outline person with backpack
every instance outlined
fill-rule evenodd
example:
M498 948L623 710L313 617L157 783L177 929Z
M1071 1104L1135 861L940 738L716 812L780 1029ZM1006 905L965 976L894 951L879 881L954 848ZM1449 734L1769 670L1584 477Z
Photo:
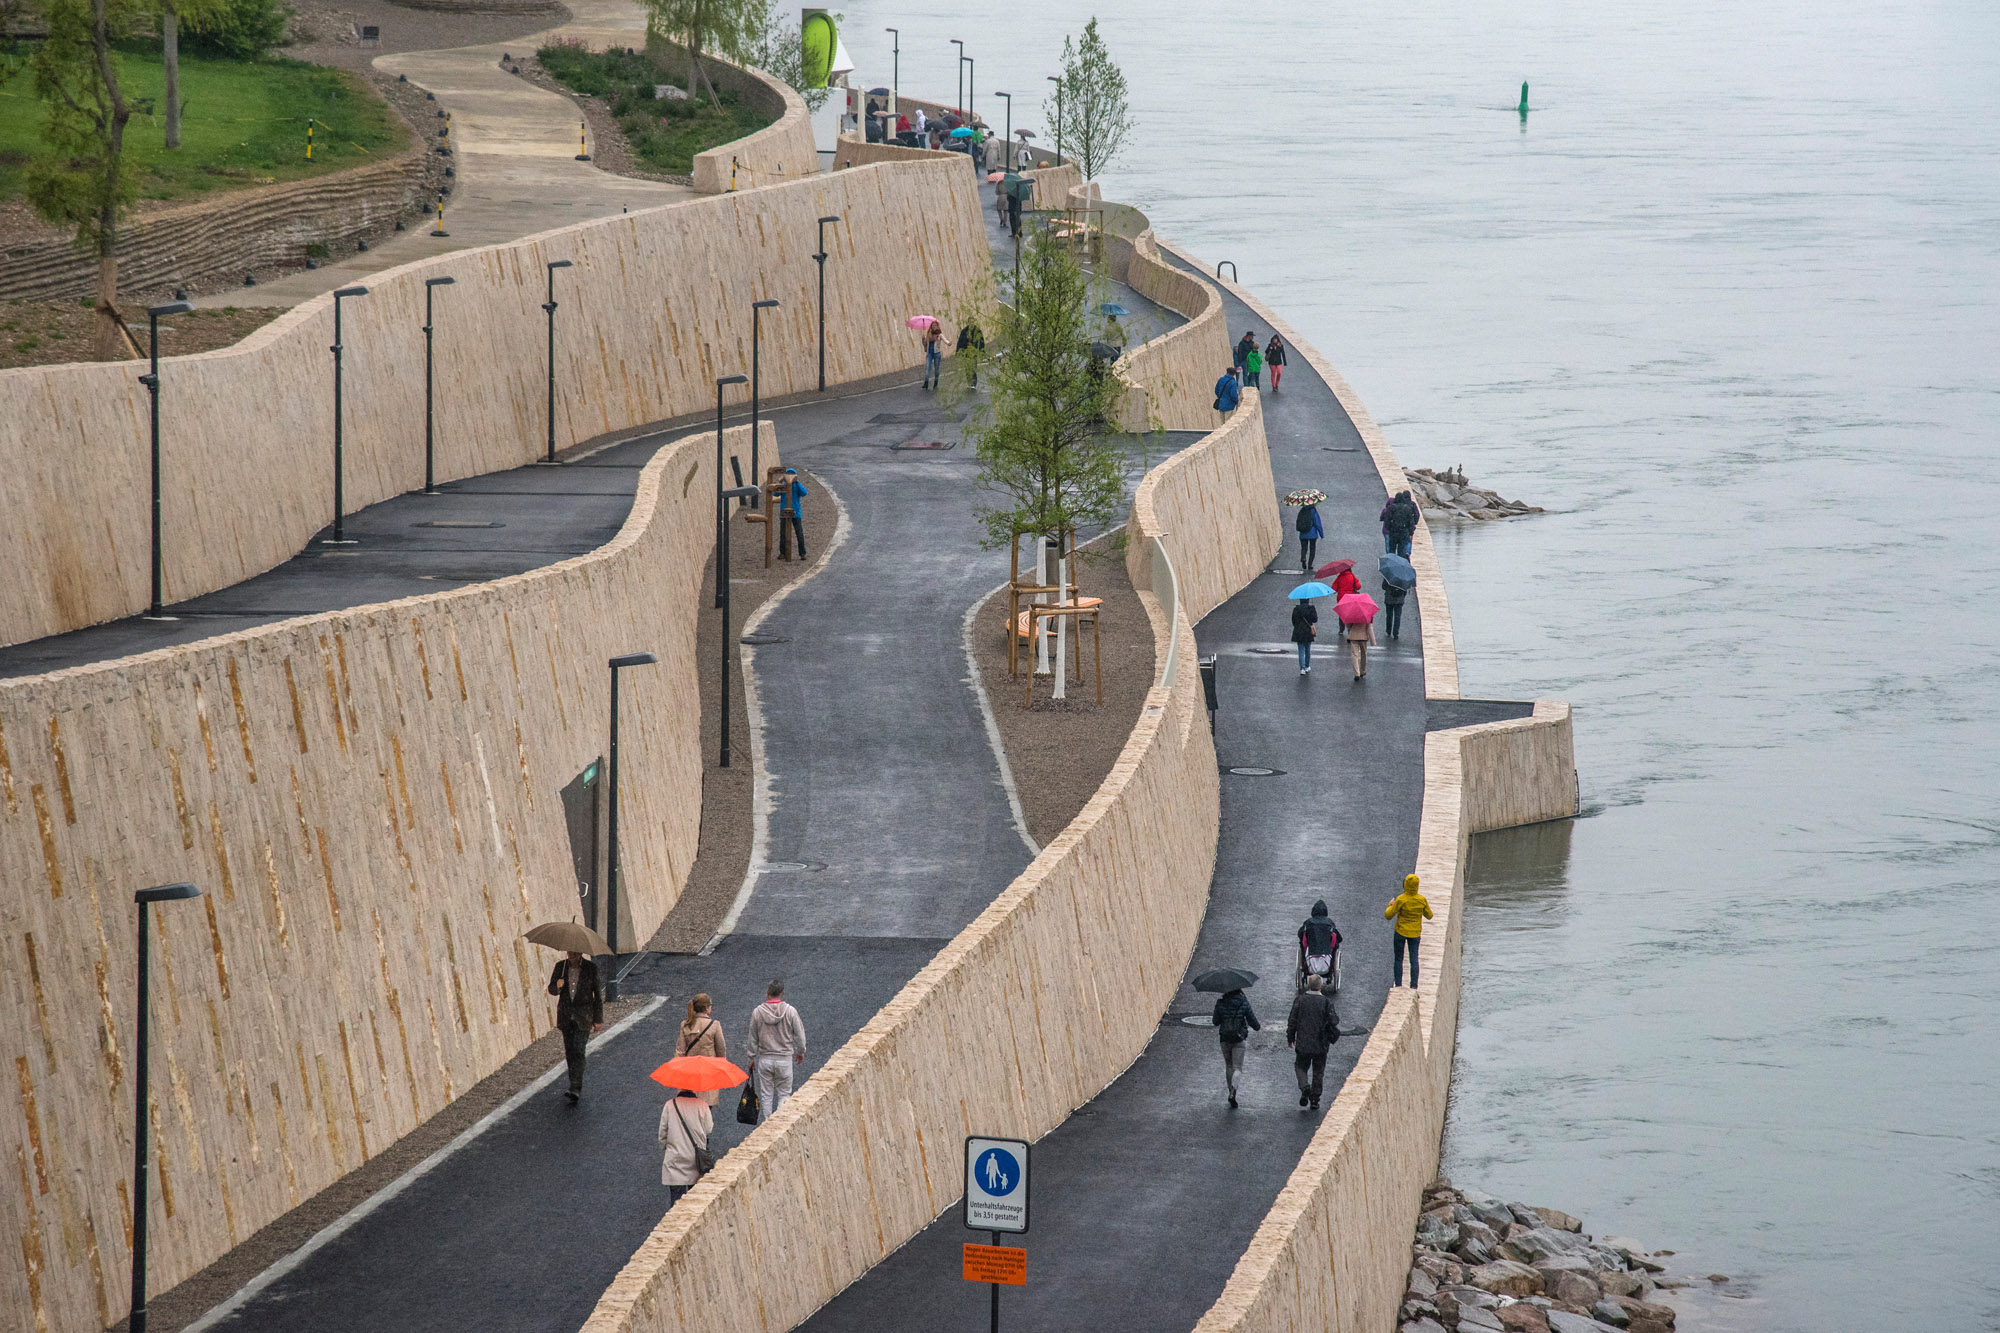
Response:
M677 1090L663 1108L657 1136L662 1149L662 1181L668 1190L670 1207L684 1196L715 1163L707 1145L713 1130L713 1113L701 1094L687 1090Z
M1261 1030L1261 1025L1242 988L1224 993L1215 1003L1212 1018L1220 1039L1229 1108L1237 1108L1237 1079L1243 1067L1243 1049L1250 1030Z
M783 561L791 561L791 545L795 534L799 558L803 562L807 557L802 511L803 500L810 493L798 478L797 469L786 467L781 475L786 484L779 501L777 519L779 526L779 558Z
M1418 985L1418 955L1423 921L1434 916L1426 898L1419 892L1420 879L1412 872L1405 877L1403 891L1388 904L1384 912L1384 919L1394 919L1392 986L1401 986L1403 957L1407 954L1410 970L1410 987L1415 990Z
M1271 387L1274 393L1278 391L1283 368L1286 363L1286 349L1280 337L1275 332L1269 340L1264 353L1264 361L1270 371L1272 382Z
M1419 520L1420 510L1407 489L1398 492L1385 505L1380 515L1385 543L1385 553L1398 555L1406 559L1410 556L1413 534Z
M986 345L983 332L976 323L968 323L961 328L956 345L956 351L965 361L972 386L977 387L979 366Z
M1233 367L1223 373L1215 387L1214 411L1226 413L1235 410L1240 404L1240 387L1237 380L1237 370Z
M1245 354L1246 385L1251 388L1260 388L1260 379L1263 366L1263 355L1253 338Z
M1295 520L1295 530L1299 540L1301 573L1311 573L1316 557L1317 542L1324 534L1323 522L1315 504L1301 505Z
M1397 640L1400 636L1400 621L1409 590L1385 577L1381 583L1385 638Z
M1329 914L1325 901L1321 899L1314 902L1311 913L1299 930L1299 973L1302 989L1307 978L1318 976L1330 983L1334 980L1334 959L1341 937Z
M1287 1045L1295 1052L1295 1071L1300 1092L1299 1107L1318 1111L1322 1094L1326 1061L1332 1045L1338 1040L1338 1019L1331 1002L1324 993L1324 980L1318 976L1309 976L1303 991L1295 998L1287 1020Z
M1295 602L1291 615L1291 637L1297 648L1301 675L1309 674L1311 667L1311 652L1316 636L1317 611L1310 598L1300 598Z

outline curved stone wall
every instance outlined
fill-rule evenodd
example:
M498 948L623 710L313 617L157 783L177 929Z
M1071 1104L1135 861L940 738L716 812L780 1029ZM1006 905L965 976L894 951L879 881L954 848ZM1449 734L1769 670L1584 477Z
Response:
M412 1130L552 1026L547 954L519 938L532 923L577 915L560 791L605 748L609 656L651 650L661 664L626 674L621 693L622 941L647 938L677 898L696 854L702 769L695 652L699 594L714 533L714 435L703 431L662 448L641 475L633 508L617 539L593 553L494 583L282 623L96 666L0 682L0 971L7 978L0 1043L19 1094L0 1101L0 1141L20 1146L22 1173L0 1192L0 1232L18 1239L24 1265L0 1264L0 1304L28 1328L104 1328L126 1313L131 1161L135 889L192 880L204 897L154 909L151 1282L156 1290L176 1283Z
M525 465L544 451L548 365L545 261L569 259L575 267L556 273L557 446L713 408L715 377L749 369L752 300L779 299L762 320L763 391L769 398L817 386L817 216L840 213L849 224L827 232L828 379L846 383L920 365L921 345L902 326L909 312L946 306L990 267L973 180L953 163L911 162L862 169L577 224L516 242L437 257L372 276L369 296L344 302L346 497L353 510L423 484L425 278L455 277L436 297L438 475L445 480ZM290 558L331 518L333 298L321 295L226 349L162 362L166 590L171 601L230 585ZM148 408L137 362L0 370L0 642L23 641L142 611L149 601Z
M768 73L712 55L703 55L704 68L718 89L734 89L775 119L772 124L745 137L694 155L691 174L693 188L702 195L739 192L812 176L820 173L819 158L808 107L796 91ZM646 51L670 77L684 78L688 60L685 47L649 32Z
M1164 669L1118 762L1086 807L1013 884L787 1102L668 1213L597 1305L588 1333L792 1327L916 1233L959 1196L962 1186L956 1145L970 1123L995 1133L1038 1139L1105 1087L1140 1054L1178 987L1205 911L1218 834L1219 782L1190 628L1194 606L1223 597L1258 572L1280 536L1261 415L1252 410L1149 475L1135 500L1128 544L1150 552L1168 516L1186 524L1163 537L1173 568L1195 570L1186 587L1161 587L1149 564L1141 588ZM1137 943L1122 923L1143 917L1151 927Z

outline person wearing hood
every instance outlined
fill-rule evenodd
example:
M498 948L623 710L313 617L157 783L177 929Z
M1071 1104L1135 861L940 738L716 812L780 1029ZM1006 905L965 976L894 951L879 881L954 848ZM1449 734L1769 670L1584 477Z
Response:
M1311 649L1316 636L1317 611L1310 598L1296 599L1291 615L1291 638L1297 647L1301 675L1309 674L1311 667Z
M1246 331L1242 338L1233 348L1233 359L1240 381L1246 383L1248 355L1258 346L1254 331Z
M1239 406L1241 389L1236 377L1237 371L1232 367L1221 376L1215 387L1215 395L1214 410L1226 413L1234 410Z
M795 1008L783 1000L784 982L778 978L767 986L767 999L754 1009L750 1022L747 1048L765 1116L773 1115L792 1093L795 1067L803 1062L806 1052L806 1037L801 1017Z
M1385 577L1381 582L1385 638L1397 640L1400 636L1400 621L1409 590Z
M1331 583L1336 599L1360 591L1361 585L1351 567L1340 570L1334 577Z
M1261 1030L1261 1025L1242 988L1237 988L1222 995L1214 1006L1212 1019L1220 1039L1229 1107L1237 1108L1237 1079L1243 1067L1243 1049L1250 1030Z
M1433 912L1425 897L1419 892L1420 878L1412 872L1405 877L1403 891L1388 904L1384 912L1384 919L1394 919L1392 986L1401 986L1403 957L1407 954L1410 970L1410 987L1415 990L1418 985L1418 954L1423 920L1433 918Z
M1287 1022L1287 1043L1295 1052L1295 1070L1300 1091L1299 1107L1317 1110L1322 1096L1325 1066L1330 1048L1338 1039L1338 1020L1332 1004L1324 993L1324 980L1318 976L1309 976L1303 991L1295 998Z
M1301 926L1298 937L1300 949L1299 972L1302 988L1306 977L1320 976L1331 982L1334 974L1334 956L1341 937L1330 916L1325 902L1322 898L1314 903L1310 915Z
M1301 506L1295 520L1295 530L1299 540L1301 568L1301 573L1311 573L1316 555L1317 542L1324 534L1323 521L1314 503Z
M1421 512L1406 488L1398 492L1385 505L1380 515L1384 537L1386 553L1398 555L1406 559L1410 557L1412 540Z

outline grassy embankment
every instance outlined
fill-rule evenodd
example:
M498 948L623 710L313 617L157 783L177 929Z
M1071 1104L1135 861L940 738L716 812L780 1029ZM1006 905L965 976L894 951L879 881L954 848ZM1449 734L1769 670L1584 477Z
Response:
M695 154L753 133L774 121L733 91L719 91L720 109L711 104L705 89L698 98L655 98L655 85L685 79L664 72L644 55L628 55L624 51L590 52L577 45L565 43L543 47L536 55L545 72L571 90L606 103L636 158L646 169L664 174L689 174Z
M350 168L395 155L409 143L408 130L387 104L350 73L287 59L247 61L184 53L181 60L182 148L171 152L164 147L164 70L156 43L122 48L116 55L122 89L143 114L135 114L126 129L125 150L142 200L176 200L217 191L302 178ZM0 202L20 200L25 166L41 151L44 114L26 69L0 83ZM307 121L316 123L313 161L305 159Z

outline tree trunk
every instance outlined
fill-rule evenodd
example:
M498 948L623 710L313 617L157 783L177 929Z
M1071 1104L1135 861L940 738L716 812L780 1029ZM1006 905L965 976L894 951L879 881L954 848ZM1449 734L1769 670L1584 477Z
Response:
M123 360L129 355L126 339L114 315L118 289L117 274L118 260L114 253L99 254L96 288L96 315L94 331L94 356L99 361Z
M171 3L162 5L162 35L165 78L165 148L173 150L181 148L181 101L179 91L178 48L178 16L176 7Z

